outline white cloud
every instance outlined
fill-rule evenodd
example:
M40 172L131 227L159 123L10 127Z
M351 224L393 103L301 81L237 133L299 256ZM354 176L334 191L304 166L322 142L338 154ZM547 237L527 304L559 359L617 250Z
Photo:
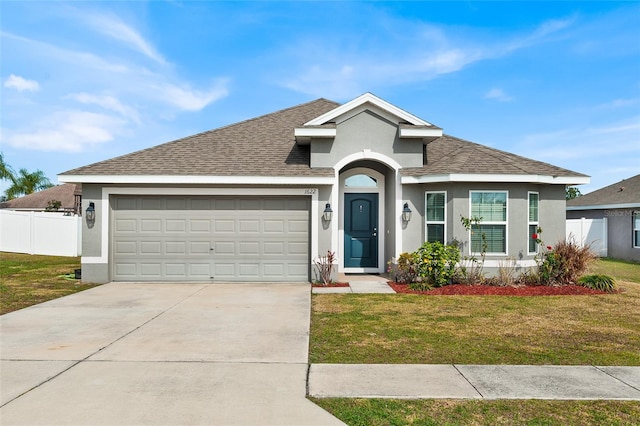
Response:
M156 86L154 92L159 98L183 110L192 111L198 111L204 108L211 103L228 95L228 91L225 80L221 80L212 88L206 91L202 91L193 89L187 85L179 86L171 83L163 84Z
M94 29L112 38L123 42L131 48L143 54L149 58L161 64L165 64L166 61L160 53L134 29L115 16L101 15L83 15L87 22L91 24Z
M513 100L513 98L505 93L502 88L492 88L486 93L484 97L487 99L493 99L502 102L508 102Z
M139 113L133 108L123 104L115 97L106 95L95 95L83 92L79 93L76 93L65 96L66 99L71 99L84 104L92 104L97 105L105 109L113 111L118 113L124 117L138 123L140 122Z
M33 124L34 130L25 132L12 132L4 129L2 142L17 148L42 151L54 151L79 152L93 149L98 145L114 140L114 134L119 133L124 123L123 120L107 115L74 110L57 112L45 118L41 122Z
M39 90L39 83L34 80L29 80L22 77L12 74L4 81L4 87L8 88L12 88L21 91L29 91L34 92Z
M455 41L459 36L452 32L449 36L444 30L433 26L402 21L397 26L405 29L400 35L388 32L385 46L377 38L371 45L359 46L357 52L352 52L348 49L335 49L342 43L329 37L302 40L291 49L283 60L289 64L302 64L298 66L288 66L290 76L280 79L280 84L296 91L317 96L326 96L338 99L350 98L379 85L395 85L430 80L442 75L459 71L476 62L505 56L515 51L544 41L550 36L568 28L575 19L545 21L527 36L514 36L511 40L480 43L471 36L466 39L472 41Z

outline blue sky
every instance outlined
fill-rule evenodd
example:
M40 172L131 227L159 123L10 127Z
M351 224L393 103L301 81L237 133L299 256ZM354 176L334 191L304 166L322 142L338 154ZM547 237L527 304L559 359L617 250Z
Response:
M368 91L444 129L445 133L591 175L593 183L580 187L583 194L640 172L640 2L179 2L4 2L0 2L1 148L7 162L15 168L40 169L56 184L57 173L323 97L344 103Z

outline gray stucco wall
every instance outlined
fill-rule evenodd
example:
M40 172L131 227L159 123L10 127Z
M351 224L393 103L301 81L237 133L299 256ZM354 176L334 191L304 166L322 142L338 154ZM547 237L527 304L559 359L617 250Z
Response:
M337 125L337 135L333 140L315 139L311 141L311 167L333 167L344 158L367 149L392 158L404 167L421 167L423 163L423 145L422 140L398 139L399 132L397 124L392 123L370 112L363 112Z
M507 183L440 183L436 184L403 185L403 196L414 213L411 221L403 231L403 244L402 251L414 251L425 241L424 207L426 191L447 191L447 225L446 237L448 244L455 240L463 244L463 256L469 256L469 235L460 220L461 216L470 217L469 191L473 190L482 191L508 191L508 204L507 255L517 260L532 259L533 255L528 254L528 192L538 192L540 196L539 224L543 231L541 237L545 243L551 245L565 239L565 190L563 185L512 184ZM487 259L502 259L506 256L487 256Z
M109 281L109 270L108 265L97 263L85 263L86 258L91 257L98 257L101 255L102 235L102 186L89 184L84 184L82 190L82 210L83 214L82 229L82 282L104 283ZM95 221L91 227L87 224L85 212L91 201L95 204L96 216Z

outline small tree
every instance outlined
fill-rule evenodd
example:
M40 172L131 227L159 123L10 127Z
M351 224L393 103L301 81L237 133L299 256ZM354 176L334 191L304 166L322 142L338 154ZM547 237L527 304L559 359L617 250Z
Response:
M47 202L47 206L45 207L45 211L48 212L57 212L60 208L62 204L61 201L55 200L51 200Z
M566 200L571 200L575 198L579 197L582 195L579 189L576 187L567 186L566 189Z

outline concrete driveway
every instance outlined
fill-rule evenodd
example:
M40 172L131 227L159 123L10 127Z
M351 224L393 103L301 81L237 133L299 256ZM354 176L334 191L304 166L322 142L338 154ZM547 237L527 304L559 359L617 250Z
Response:
M328 425L342 423L305 398L310 310L309 284L121 284L111 283L0 317L0 374L0 424L165 425L191 424Z

